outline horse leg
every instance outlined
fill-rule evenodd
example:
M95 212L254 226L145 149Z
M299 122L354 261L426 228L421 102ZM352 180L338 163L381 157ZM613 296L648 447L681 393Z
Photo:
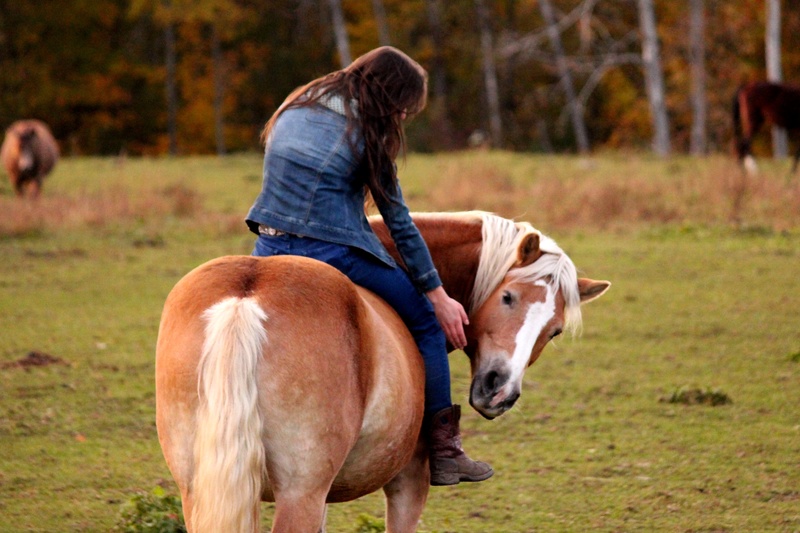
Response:
M430 484L430 473L428 459L428 450L421 435L413 457L407 466L383 488L386 498L386 533L412 533L416 531L428 495Z
M751 152L751 146L752 140L764 122L764 116L760 111L749 104L745 95L740 93L739 100L740 104L742 135L738 147L739 158L741 163L748 174L753 175L757 174L758 170L755 160Z
M322 524L318 532L319 533L326 533L326 529L327 515L328 507L326 504L323 511Z
M271 533L317 533L324 532L326 507L327 488L311 494L306 493L295 495L276 494L275 511Z
M18 175L14 177L13 176L12 181L13 185L16 196L23 197L25 192L24 187L24 182Z
M40 198L41 190L41 181L37 179L34 179L30 181L29 189L31 193L31 198L36 199Z
M187 487L184 491L183 486L181 489L181 502L185 525L187 533L193 533L194 531L192 520L192 512L194 501L191 492Z

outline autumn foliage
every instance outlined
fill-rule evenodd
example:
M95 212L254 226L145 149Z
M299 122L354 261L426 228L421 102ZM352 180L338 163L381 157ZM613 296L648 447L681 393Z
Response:
M168 151L170 114L167 104L167 29L174 35L175 136L179 154L258 149L258 130L292 88L339 67L328 2L320 0L198 0L38 0L34 2L3 2L0 14L0 126L5 127L19 118L39 118L50 124L65 154L156 154ZM466 146L471 133L489 128L474 1L383 0L391 42L417 59L433 74L439 70L445 98L432 93L430 109L409 126L409 136L413 150L429 151ZM572 21L569 16L579 0L552 0L562 27L562 40L578 90L585 94L584 112L592 149L647 147L652 134L641 66L636 1L598 0L589 15ZM573 151L575 146L549 43L539 38L545 28L536 0L486 1L490 19L504 131L504 148L531 151ZM730 101L736 87L745 81L764 78L764 0L706 0L706 55L709 147L713 151L730 151ZM656 3L673 147L678 151L687 151L692 120L688 60L688 0ZM342 0L351 52L357 56L380 43L371 1ZM787 3L783 16L783 71L787 81L800 81L800 12ZM432 37L429 10L435 2L441 11L441 44ZM624 59L599 70L603 58Z

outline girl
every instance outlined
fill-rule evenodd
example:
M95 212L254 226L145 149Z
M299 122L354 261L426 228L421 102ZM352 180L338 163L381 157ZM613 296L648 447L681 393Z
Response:
M265 126L262 136L266 146L262 190L247 216L247 225L258 236L253 255L264 256L283 254L302 255L324 261L346 274L353 282L375 292L397 311L412 333L424 360L426 373L425 396L425 424L430 450L431 485L445 485L484 480L494 474L489 464L471 460L462 449L459 429L460 407L451 403L449 366L446 339L457 349L467 345L463 326L469 321L461 304L447 296L426 245L410 217L398 181L395 159L405 148L403 120L421 111L426 105L427 73L421 66L396 48L380 47L358 58L348 67L312 81L291 93ZM398 267L369 226L363 209L366 196L370 194L387 225L408 272Z

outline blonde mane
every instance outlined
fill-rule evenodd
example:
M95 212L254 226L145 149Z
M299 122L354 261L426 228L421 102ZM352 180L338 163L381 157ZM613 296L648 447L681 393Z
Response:
M532 281L544 279L556 290L560 288L565 301L565 329L575 334L581 327L580 297L577 282L577 271L572 261L554 241L537 230L528 222L515 222L490 213L477 211L469 213L482 219L482 242L481 254L471 299L469 313L480 307L508 274L519 281ZM544 253L536 261L522 268L511 269L518 257L518 250L523 237L534 232L540 236L540 250Z

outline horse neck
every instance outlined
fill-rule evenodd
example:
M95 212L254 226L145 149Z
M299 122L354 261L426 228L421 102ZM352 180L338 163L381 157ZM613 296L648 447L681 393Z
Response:
M482 240L481 223L474 219L461 219L457 216L449 215L438 216L429 214L412 214L414 221L427 245L444 287L450 297L455 299L468 310L479 262ZM401 260L386 226L380 220L373 220L372 226L381 241L395 260L402 264Z

